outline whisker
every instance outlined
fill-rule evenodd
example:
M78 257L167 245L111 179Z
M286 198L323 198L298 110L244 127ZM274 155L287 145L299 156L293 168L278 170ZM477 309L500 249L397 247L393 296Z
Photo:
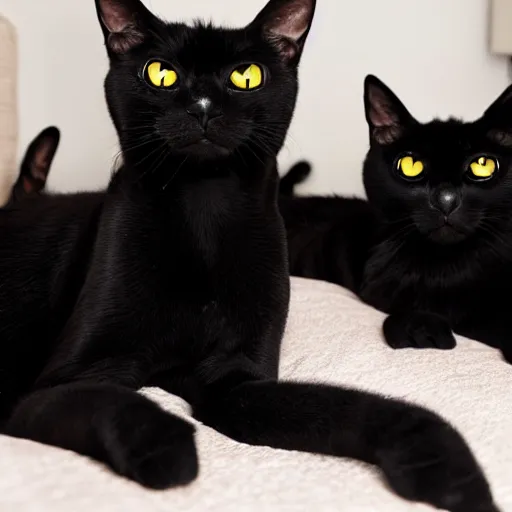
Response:
M146 168L144 172L139 175L135 183L139 183L145 176L154 173L165 159L166 155L166 149L165 145L162 145L157 148L158 152L157 152L152 164ZM164 158L161 157L164 156Z
M164 192L172 180L176 177L178 173L184 165L188 158L188 154L183 160L171 177L167 182L162 189Z
M156 153L159 153L163 149L164 149L167 144L164 140L163 142L151 151L141 159L133 166L137 167L141 165L141 164ZM151 166L150 168L144 172L143 172L138 181L139 181L150 172Z
M246 145L246 147L261 163L264 167L265 164L253 149L248 145Z
M235 153L239 155L241 158L245 166L246 167L250 167L247 164L247 163L244 158L242 152L237 148L236 147Z

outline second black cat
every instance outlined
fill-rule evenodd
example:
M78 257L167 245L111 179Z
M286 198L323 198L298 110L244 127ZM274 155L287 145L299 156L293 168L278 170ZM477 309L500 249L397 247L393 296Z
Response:
M477 121L466 123L453 119L423 124L414 119L392 91L376 78L369 75L365 83L366 116L370 129L370 148L364 164L364 181L368 201L335 197L319 198L281 198L280 205L287 226L292 274L335 282L357 292L363 300L390 315L383 324L386 341L394 348L412 347L450 349L456 345L452 330L501 349L506 359L512 363L512 323L509 318L508 296L512 282L512 87L508 88ZM289 194L291 186L288 179L285 192Z

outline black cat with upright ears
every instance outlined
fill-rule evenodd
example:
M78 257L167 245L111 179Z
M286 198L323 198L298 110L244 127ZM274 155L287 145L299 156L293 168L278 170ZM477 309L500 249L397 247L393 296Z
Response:
M487 482L465 442L445 421L424 409L371 394L335 387L278 381L279 350L288 311L289 283L285 230L278 208L276 159L290 123L297 95L297 67L314 14L315 0L271 0L251 24L242 29L226 30L199 23L192 27L160 21L138 0L95 0L111 66L105 84L108 106L119 135L124 165L114 174L99 211L71 216L50 206L58 199L44 196L0 213L0 276L0 369L1 403L5 418L4 433L70 449L104 462L118 473L154 489L187 484L199 473L193 427L135 392L144 385L157 385L188 400L199 421L240 442L361 459L380 466L393 489L407 499L424 501L455 512L496 511ZM55 254L48 242L58 239L60 252Z
M456 345L452 330L501 349L506 359L512 362L512 322L508 321L507 296L512 284L512 87L508 88L476 121L467 123L452 119L445 121L435 120L425 124L418 122L392 92L376 78L369 76L365 84L365 103L371 145L364 167L364 181L369 201L382 226L381 241L374 246L366 267L360 293L364 300L391 314L384 324L384 333L389 344L396 348L409 347L450 349Z
M450 349L456 345L452 330L501 349L506 359L512 363L512 322L508 321L508 302L504 299L512 286L512 88L508 88L485 112L479 120L467 123L454 119L421 123L415 119L392 91L376 77L368 76L365 82L364 102L370 137L370 148L364 164L364 182L368 200L341 198L281 198L280 205L287 226L292 274L335 282L351 289L367 302L390 315L384 325L384 334L389 345L395 348L413 347ZM286 191L292 187L288 180Z

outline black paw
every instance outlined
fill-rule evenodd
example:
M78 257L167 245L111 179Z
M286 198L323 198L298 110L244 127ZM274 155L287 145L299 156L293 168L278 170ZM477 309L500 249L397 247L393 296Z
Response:
M434 348L446 350L452 349L456 346L456 342L450 326L447 320L442 316L430 313L414 312L416 313L393 314L387 317L383 325L383 330L386 341L390 347L397 349L402 348Z
M429 412L416 407L392 429L385 442L386 448L377 451L378 463L383 470L390 485L398 494L408 500L425 502L451 512L500 512L493 501L488 482L462 437L450 426L440 418Z
M104 415L99 426L100 441L105 452L104 457L116 472L139 483L144 486L155 489L163 489L188 484L196 478L198 473L198 461L194 439L194 426L181 419L166 413L155 404L148 401L113 411L110 417Z
M507 363L512 364L512 344L509 343L511 343L510 340L508 340L506 341L510 344L505 347L501 347L503 348L501 349L503 357Z

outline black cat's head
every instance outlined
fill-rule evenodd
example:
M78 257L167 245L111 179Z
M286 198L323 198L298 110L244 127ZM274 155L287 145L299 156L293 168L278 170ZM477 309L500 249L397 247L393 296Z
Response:
M437 120L424 124L415 120L395 94L376 77L368 76L365 82L365 100L366 118L370 128L370 148L364 165L364 181L368 199L384 219L407 232L414 230L433 242L441 244L453 244L467 239L482 230L492 232L500 222L507 222L512 201L512 85L486 111L478 121L467 123L452 119L445 121Z
M297 92L297 67L313 17L316 0L270 0L253 22L243 29L220 29L199 22L191 27L181 23L167 23L154 16L139 0L95 0L110 59L110 68L106 81L106 93L110 112L118 132L125 157L135 158L140 147L146 155L152 151L160 157L169 154L200 159L214 159L230 156L245 147L275 155L282 146L294 109Z

